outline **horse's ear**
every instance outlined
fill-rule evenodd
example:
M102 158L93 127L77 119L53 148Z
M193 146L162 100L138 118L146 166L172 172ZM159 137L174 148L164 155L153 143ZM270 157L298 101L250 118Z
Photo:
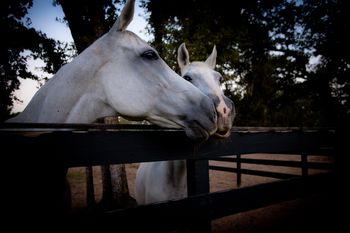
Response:
M180 69L182 73L183 68L190 63L189 58L189 54L187 49L185 45L185 43L183 43L179 46L178 50L178 54L177 58L178 64L180 68Z
M212 69L214 69L216 64L216 60L217 54L216 45L214 45L211 55L206 59L205 63L209 65Z
M135 0L127 0L127 1L122 11L117 20L114 24L111 30L116 31L124 31L133 19L134 11Z

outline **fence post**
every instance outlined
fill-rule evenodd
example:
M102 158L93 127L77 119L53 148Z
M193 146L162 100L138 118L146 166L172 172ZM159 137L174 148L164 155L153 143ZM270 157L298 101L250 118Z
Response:
M240 187L241 185L241 174L242 176L241 171L241 156L242 155L238 154L236 156L237 161L236 159L237 163L236 161L237 174L236 172L237 179L236 180L237 187Z
M208 160L187 160L187 182L188 196L204 193L210 193L209 176L209 164ZM189 232L193 232L210 233L211 231L211 221L206 221L202 219L194 219L193 224L188 227ZM203 203L204 209L206 203ZM206 215L207 219L210 218Z
M92 166L88 166L85 168L86 182L86 196L87 206L91 208L94 208L96 204L95 199L94 187L93 182L93 170Z
M303 151L301 154L301 163L302 173L302 177L307 177L308 175L308 160L307 153L306 155Z

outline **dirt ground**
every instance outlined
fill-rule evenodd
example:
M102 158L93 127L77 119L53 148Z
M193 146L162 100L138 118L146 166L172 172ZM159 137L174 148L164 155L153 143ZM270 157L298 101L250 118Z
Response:
M329 214L324 212L330 208L323 208L321 204L329 200L323 195L316 195L308 198L294 200L271 206L229 216L212 221L212 233L219 233L237 232L242 233L265 232L300 232L301 228L310 227L311 230L315 230L315 225L319 229L325 230L328 224L323 227L321 219ZM85 168L71 168L68 173L68 179L71 185L73 208L80 208L86 206ZM228 189L237 188L236 181L236 174L227 172L217 171L210 170L210 191L214 192ZM243 163L242 168L263 170L297 174L301 174L301 168L283 168L274 166L256 165L244 165ZM279 155L253 154L251 155L245 155L245 158L253 158L300 161L300 155ZM272 178L260 177L248 175L242 175L242 182L241 187L244 187L276 180ZM93 168L94 174L94 178L95 198L97 202L102 198L102 188L100 167L97 166ZM130 195L134 198L134 183L138 164L127 164L126 167ZM210 161L210 165L224 166L229 167L235 167L235 163ZM325 162L330 161L326 157L312 156L308 159L312 161ZM316 170L309 170L309 174L323 172ZM317 216L310 219L310 211L314 217L314 212L320 213Z

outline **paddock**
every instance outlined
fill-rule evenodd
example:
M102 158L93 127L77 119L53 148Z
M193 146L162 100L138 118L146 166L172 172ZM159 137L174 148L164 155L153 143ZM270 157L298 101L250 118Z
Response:
M320 193L326 193L328 203L324 203L325 208L332 207L341 208L345 199L341 187L339 167L344 166L340 161L345 161L340 156L344 156L344 141L336 129L314 128L247 128L239 127L233 128L231 137L226 140L211 139L199 145L188 139L182 130L163 129L154 126L83 124L2 124L0 132L3 151L11 151L6 154L4 162L17 172L13 175L7 172L6 181L8 204L7 213L20 221L25 221L22 210L28 215L48 218L53 221L59 221L79 228L92 227L107 228L126 227L131 230L159 232L185 227L190 232L211 232L211 221L227 216L255 210L283 202L292 201L299 198L309 198ZM66 203L66 172L69 168L110 164L128 164L151 161L171 160L187 159L189 198L133 208L86 212L73 214L69 211L70 207ZM224 190L210 190L209 170L234 173L235 188ZM259 177L267 177L273 180L259 184L247 184L244 179L247 174ZM292 167L294 172L285 173L270 167ZM339 219L340 214L329 213L330 224ZM269 166L268 170L251 168L252 164ZM280 159L263 157L268 154L279 155ZM130 225L130 220L135 223Z

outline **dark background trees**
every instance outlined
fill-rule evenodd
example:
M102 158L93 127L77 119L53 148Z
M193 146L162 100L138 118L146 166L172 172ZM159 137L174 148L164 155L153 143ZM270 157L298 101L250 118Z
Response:
M79 54L81 52L93 42L109 30L115 21L117 17L117 9L115 5L116 4L123 1L117 0L78 0L74 1L68 0L55 0L55 3L61 5L62 8L65 15L64 19L67 23L71 31L74 42Z
M0 2L0 30L2 37L2 41L0 44L0 123L10 116L14 101L19 101L14 95L14 91L18 89L20 84L19 78L38 80L42 79L31 72L28 68L28 60L31 58L41 58L46 64L43 70L49 73L55 73L66 61L67 57L65 54L65 45L48 37L41 32L37 31L30 26L30 20L26 20L25 17L33 3L33 0L5 0Z
M349 36L344 34L349 28L349 2L340 0L329 1L325 0L318 1L310 0L300 1L282 0L264 1L248 0L236 1L228 6L224 0L208 1L187 1L183 0L167 2L163 1L152 0L144 3L151 15L149 21L155 38L153 43L169 64L175 68L176 47L183 41L187 42L192 57L196 60L203 60L210 51L212 44L217 44L218 50L218 68L225 76L228 86L232 79L238 86L231 87L226 92L236 103L238 110L236 124L241 125L299 126L303 125L312 126L333 126L338 122L347 118L349 113ZM317 65L310 64L310 58L317 59Z
M166 61L173 69L178 70L176 62L176 49L184 41L193 60L204 60L210 53L215 43L218 51L217 68L225 77L225 93L234 100L238 111L235 125L278 126L333 126L349 118L349 94L350 90L349 75L350 64L349 55L349 35L345 32L349 31L349 3L344 0L274 0L270 1L242 0L232 1L229 6L225 0L210 1L186 0L169 1L153 0L147 1L141 0L142 6L149 11L149 31L154 37L152 43ZM81 51L110 28L117 16L116 8L120 5L120 1L105 0L101 1L78 1L56 0L56 4L60 4L65 14L65 19L71 30L77 50ZM15 80L21 70L19 66L12 69L15 73L11 75L1 73L1 89L5 80ZM20 6L31 3L31 1L12 1ZM27 12L23 9L17 18L21 20ZM14 97L8 90L4 95L9 96L12 102ZM9 106L9 102L0 101L2 105ZM22 76L32 77L25 72ZM18 81L11 84L18 87ZM24 59L21 63L24 67L26 62ZM19 45L26 42L18 41ZM0 12L5 15L9 12Z

